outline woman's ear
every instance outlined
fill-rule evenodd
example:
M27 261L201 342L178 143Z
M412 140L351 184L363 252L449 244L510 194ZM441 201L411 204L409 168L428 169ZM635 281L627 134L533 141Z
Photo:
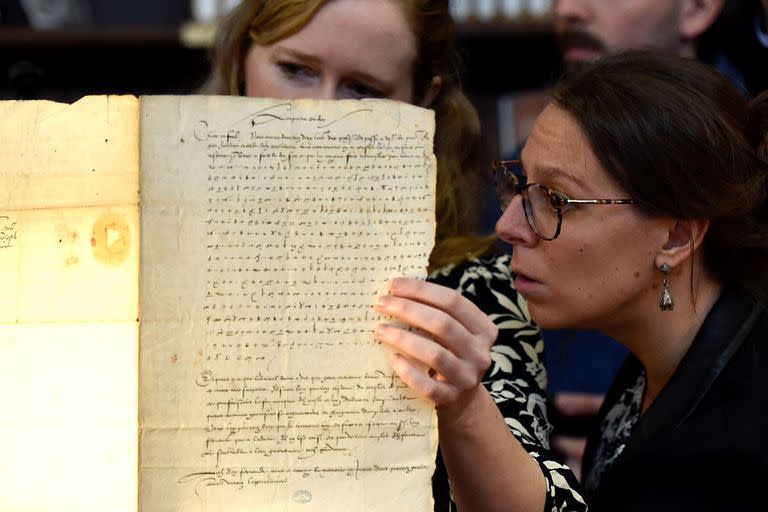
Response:
M419 103L418 106L425 108L429 108L437 97L442 87L442 77L438 75L434 75L432 79L429 87Z
M693 254L701 245L709 226L709 219L681 219L673 221L670 225L666 233L666 239L662 245L655 259L656 266L660 267L664 262L674 268L678 266L685 261L692 258Z
M682 38L689 41L694 41L712 26L724 7L724 0L684 0L680 17L679 31Z

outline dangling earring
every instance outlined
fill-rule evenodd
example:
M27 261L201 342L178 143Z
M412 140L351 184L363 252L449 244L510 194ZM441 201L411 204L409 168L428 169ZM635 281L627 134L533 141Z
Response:
M663 289L661 299L659 305L661 312L674 310L674 301L671 294L668 282L668 275L671 270L671 268L666 262L659 267L661 272L663 273Z

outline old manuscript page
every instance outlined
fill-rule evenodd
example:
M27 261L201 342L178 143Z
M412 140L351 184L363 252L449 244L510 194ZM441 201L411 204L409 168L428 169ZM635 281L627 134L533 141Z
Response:
M376 343L371 332L380 319L372 307L393 276L423 277L434 236L435 161L432 153L433 113L394 102L290 102L242 98L150 97L142 99L141 129L142 147L141 389L140 502L142 511L258 512L432 510L431 485L436 445L434 410L411 394L389 369L387 349Z
M0 425L0 510L11 512L87 511L134 512L137 505L137 468L138 217L138 105L135 97L88 97L72 105L43 102L0 102L0 363L0 403L3 409Z

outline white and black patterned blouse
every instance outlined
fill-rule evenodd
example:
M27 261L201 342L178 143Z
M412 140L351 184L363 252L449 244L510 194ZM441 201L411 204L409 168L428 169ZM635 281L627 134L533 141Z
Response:
M492 364L482 381L493 397L513 435L539 464L547 482L547 499L544 512L582 511L587 509L577 481L570 469L559 462L549 449L550 424L547 418L545 401L547 381L546 371L543 362L543 343L540 330L530 319L526 303L514 288L508 255L472 261L438 270L429 277L431 281L455 289L473 302L491 318L499 329L499 336L491 352ZM456 511L456 507L451 500L447 476L441 457L438 457L437 469L433 479L433 490L435 498L435 511L440 512Z
M620 456L630 439L634 428L639 418L647 383L645 372L641 372L634 385L624 391L616 402L609 408L600 425L601 436L598 442L594 463L585 478L585 490L590 493L594 493L599 486L604 475L616 459Z

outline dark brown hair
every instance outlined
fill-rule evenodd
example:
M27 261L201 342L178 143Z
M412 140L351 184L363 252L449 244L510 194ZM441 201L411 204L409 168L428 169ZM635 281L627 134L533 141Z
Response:
M584 131L594 152L610 175L648 214L683 219L710 219L710 225L703 242L704 265L723 285L740 287L765 298L768 287L768 91L750 104L727 79L706 65L694 60L643 51L634 51L603 59L590 66L563 79L554 92L554 103L573 115Z

